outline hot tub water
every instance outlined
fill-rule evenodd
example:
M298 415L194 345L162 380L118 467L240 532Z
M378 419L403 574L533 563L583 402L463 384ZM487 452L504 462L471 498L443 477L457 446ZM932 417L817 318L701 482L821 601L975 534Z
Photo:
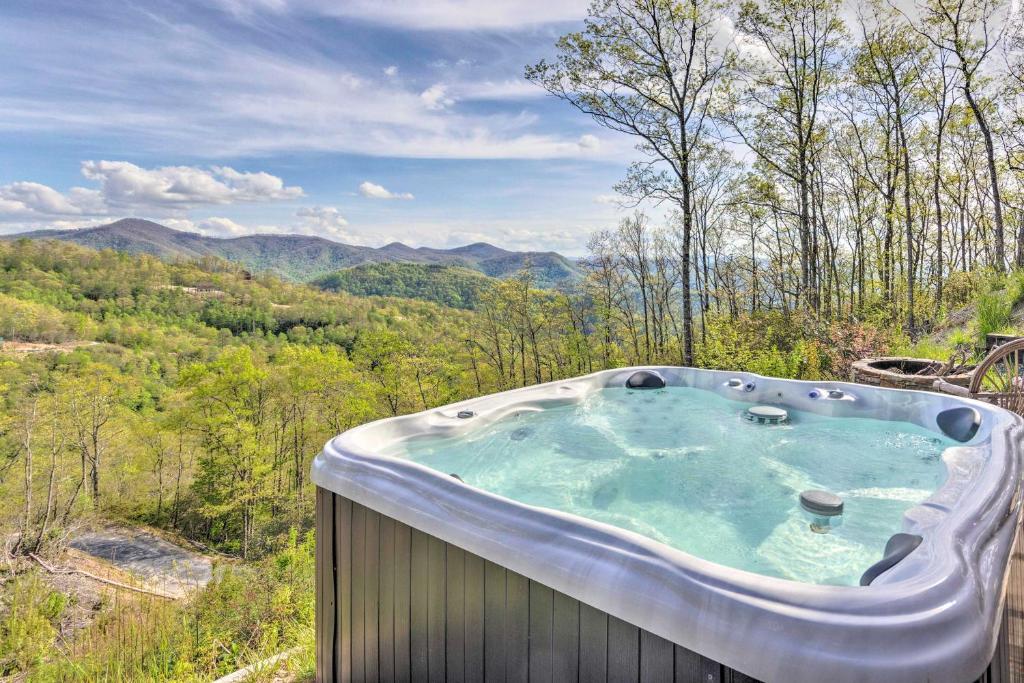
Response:
M403 441L390 452L448 474L453 473L470 485L522 502L572 513L635 532L710 561L770 576L817 584L856 585L863 571L881 557L887 540L902 529L903 512L929 497L946 478L941 452L955 442L913 424L860 418L833 418L790 410L788 424L777 426L752 424L741 417L748 405L703 390L673 386L655 391L606 389L589 394L582 403L523 412L471 430L458 438L423 436ZM800 493L810 489L830 490L844 499L843 522L825 534L812 532L800 503Z

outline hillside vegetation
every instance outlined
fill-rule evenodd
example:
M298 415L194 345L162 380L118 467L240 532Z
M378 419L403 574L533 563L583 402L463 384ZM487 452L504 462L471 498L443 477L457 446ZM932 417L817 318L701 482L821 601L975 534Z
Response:
M479 302L482 295L492 285L493 280L473 270L452 266L399 263L377 263L352 267L314 280L311 284L324 290L345 292L360 296L393 296L428 301L451 307L467 309L474 308Z

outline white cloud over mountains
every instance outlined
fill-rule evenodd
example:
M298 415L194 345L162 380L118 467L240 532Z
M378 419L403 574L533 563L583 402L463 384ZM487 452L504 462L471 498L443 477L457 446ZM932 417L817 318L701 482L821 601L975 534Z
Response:
M253 232L252 228L240 224L230 218L222 217L210 217L196 223L188 221L181 224L180 229L192 231L197 231L205 235L219 237L236 237L245 235Z
M287 225L265 224L243 224L226 217L211 217L196 221L188 219L170 219L161 221L174 229L201 233L207 236L222 238L231 238L257 234L297 234L321 237L352 244L362 244L366 242L365 237L351 232L346 229L348 222L341 214L338 208L329 206L313 206L299 208L294 215L297 220Z
M394 239L435 245L457 220L503 244L563 244L554 227L571 224L574 235L605 225L614 213L590 199L609 188L635 153L630 140L602 130L523 78L523 66L551 54L556 36L577 26L552 23L582 19L588 0L235 0L155 2L110 0L100 3L65 3L59 13L39 2L0 5L0 134L0 232L43 227L85 227L127 216L145 217L181 229L221 236L266 232L317 234L348 242L377 244ZM534 233L499 233L510 222ZM81 178L67 177L80 164Z
M98 184L98 188L73 187L65 193L43 184L27 181L20 181L0 186L0 222L53 219L68 217L96 217L136 211L150 212L156 215L169 215L199 206L236 204L297 199L305 195L300 186L287 186L281 178L265 172L242 172L226 166L201 167L191 166L170 166L147 169L126 161L90 161L81 162L81 172L84 178Z
M78 216L100 212L102 208L102 200L97 191L80 188L73 188L66 195L46 185L29 181L18 181L0 187L0 219L5 216L14 217L26 217L35 214L54 217L65 216Z
M241 172L226 166L214 166L207 169L191 166L174 166L146 169L125 161L86 161L81 164L84 178L100 183L100 192L107 204L113 206L193 206L199 204L225 204L290 199L304 196L302 188L297 186L286 187L281 178L264 172Z
M391 200L410 200L414 199L414 195L408 192L398 193L393 192L378 184L368 181L364 181L359 186L359 193L364 197L372 199Z
M314 206L300 208L295 214L300 220L297 227L293 227L292 231L308 234L322 236L348 243L363 243L363 238L346 229L349 224L348 220L341 214L339 208L328 206Z

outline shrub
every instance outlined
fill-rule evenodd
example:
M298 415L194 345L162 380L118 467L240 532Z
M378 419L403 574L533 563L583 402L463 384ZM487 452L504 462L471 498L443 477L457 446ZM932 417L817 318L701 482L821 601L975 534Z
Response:
M47 659L32 672L32 681L209 681L298 645L309 646L313 639L314 601L314 544L312 531L301 539L293 530L284 551L253 564L215 568L213 581L187 601L172 602L131 594L115 594L90 625L73 639L69 648ZM34 649L37 665L52 648L54 634L37 636L38 645ZM313 651L310 647L291 666L305 670L312 666Z
M987 334L998 332L1006 328L1010 323L1013 304L1005 291L992 290L982 294L978 299L976 318L976 329L978 341L983 344Z
M0 674L10 675L26 671L39 664L52 649L57 633L56 626L67 605L67 598L63 594L50 590L36 572L32 571L16 578L5 590L5 604L6 612L0 624Z
M945 280L943 289L944 303L949 310L959 309L967 305L976 295L981 277L977 272L952 272Z

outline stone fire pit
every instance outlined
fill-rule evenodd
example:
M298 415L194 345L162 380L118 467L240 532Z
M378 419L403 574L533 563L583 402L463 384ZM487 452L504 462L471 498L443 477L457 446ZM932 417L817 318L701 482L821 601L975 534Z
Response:
M851 369L851 381L864 384L892 388L933 391L932 385L944 363L936 360L904 357L865 358L854 362ZM944 380L953 384L966 387L970 382L975 365L958 369L957 374L943 376Z

